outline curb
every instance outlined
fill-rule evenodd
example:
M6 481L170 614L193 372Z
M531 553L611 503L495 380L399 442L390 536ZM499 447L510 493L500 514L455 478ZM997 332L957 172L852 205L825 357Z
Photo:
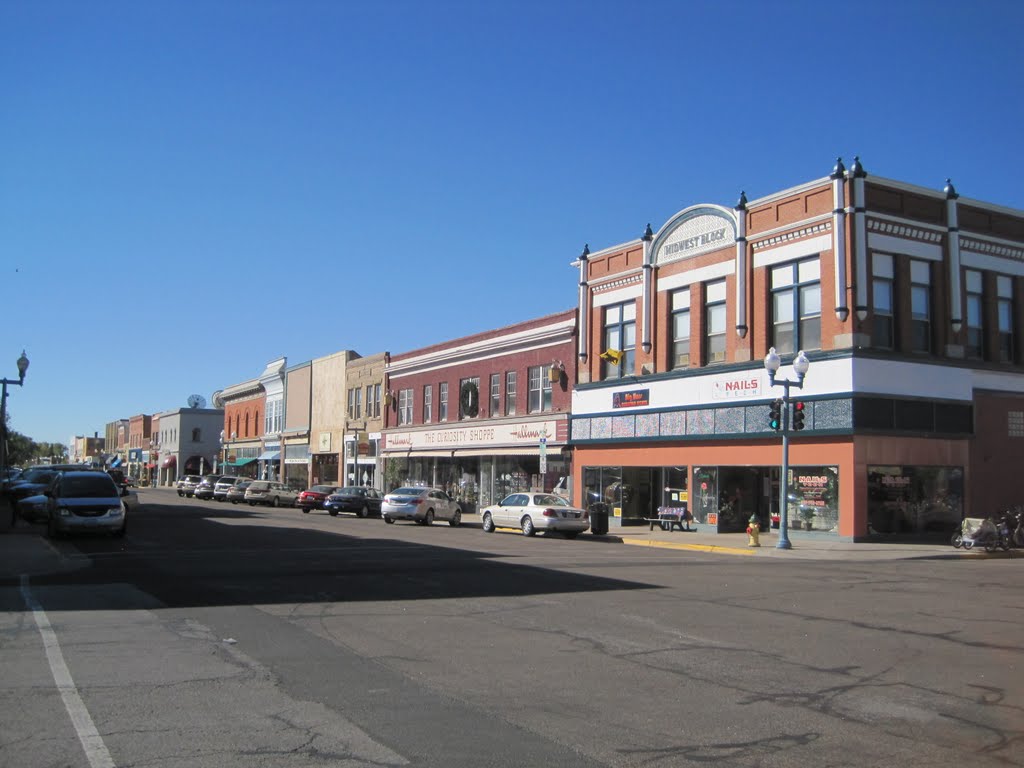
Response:
M755 555L757 553L752 549L745 549L715 545L693 544L680 544L665 542L646 540L641 540L619 539L620 542L628 545L670 549L677 550L684 550L747 556Z

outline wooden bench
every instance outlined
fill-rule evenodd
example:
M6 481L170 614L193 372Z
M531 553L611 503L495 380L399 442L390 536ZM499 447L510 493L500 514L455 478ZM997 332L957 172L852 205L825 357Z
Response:
M663 530L670 532L677 526L680 532L695 532L696 528L691 528L685 512L678 514L661 513L657 518L643 518L645 522L649 523L649 529L653 531L655 525L659 525Z

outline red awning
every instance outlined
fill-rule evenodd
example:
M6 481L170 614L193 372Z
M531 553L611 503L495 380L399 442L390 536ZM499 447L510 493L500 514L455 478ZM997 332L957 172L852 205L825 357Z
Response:
M144 466L148 469L154 469L158 466L154 463L149 463Z
M165 468L171 467L176 465L176 456L172 454L165 457L162 463L162 467Z

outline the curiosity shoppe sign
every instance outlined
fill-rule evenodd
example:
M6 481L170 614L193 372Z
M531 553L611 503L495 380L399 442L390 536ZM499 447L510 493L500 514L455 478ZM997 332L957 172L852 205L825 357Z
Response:
M524 446L539 446L542 440L554 440L556 436L557 421L552 420L496 425L472 425L427 430L385 433L384 450L391 452L407 450L424 450Z

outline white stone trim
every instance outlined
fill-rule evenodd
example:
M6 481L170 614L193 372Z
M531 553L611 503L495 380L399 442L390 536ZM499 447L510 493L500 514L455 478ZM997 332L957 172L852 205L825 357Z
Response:
M876 232L868 232L868 245L870 249L892 254L898 254L933 261L943 261L943 246L924 242L880 234Z
M594 293L592 301L592 306L597 307L602 307L641 297L643 290L643 285L640 283L600 293Z
M964 250L961 254L961 266L1015 276L1024 276L1024 262L1009 260L987 254Z
M729 276L735 274L735 260L730 260L657 279L657 290L661 292Z
M756 251L754 255L754 269L776 264L804 257L820 255L821 253L832 249L832 234L828 233L823 235L802 240L773 248Z

